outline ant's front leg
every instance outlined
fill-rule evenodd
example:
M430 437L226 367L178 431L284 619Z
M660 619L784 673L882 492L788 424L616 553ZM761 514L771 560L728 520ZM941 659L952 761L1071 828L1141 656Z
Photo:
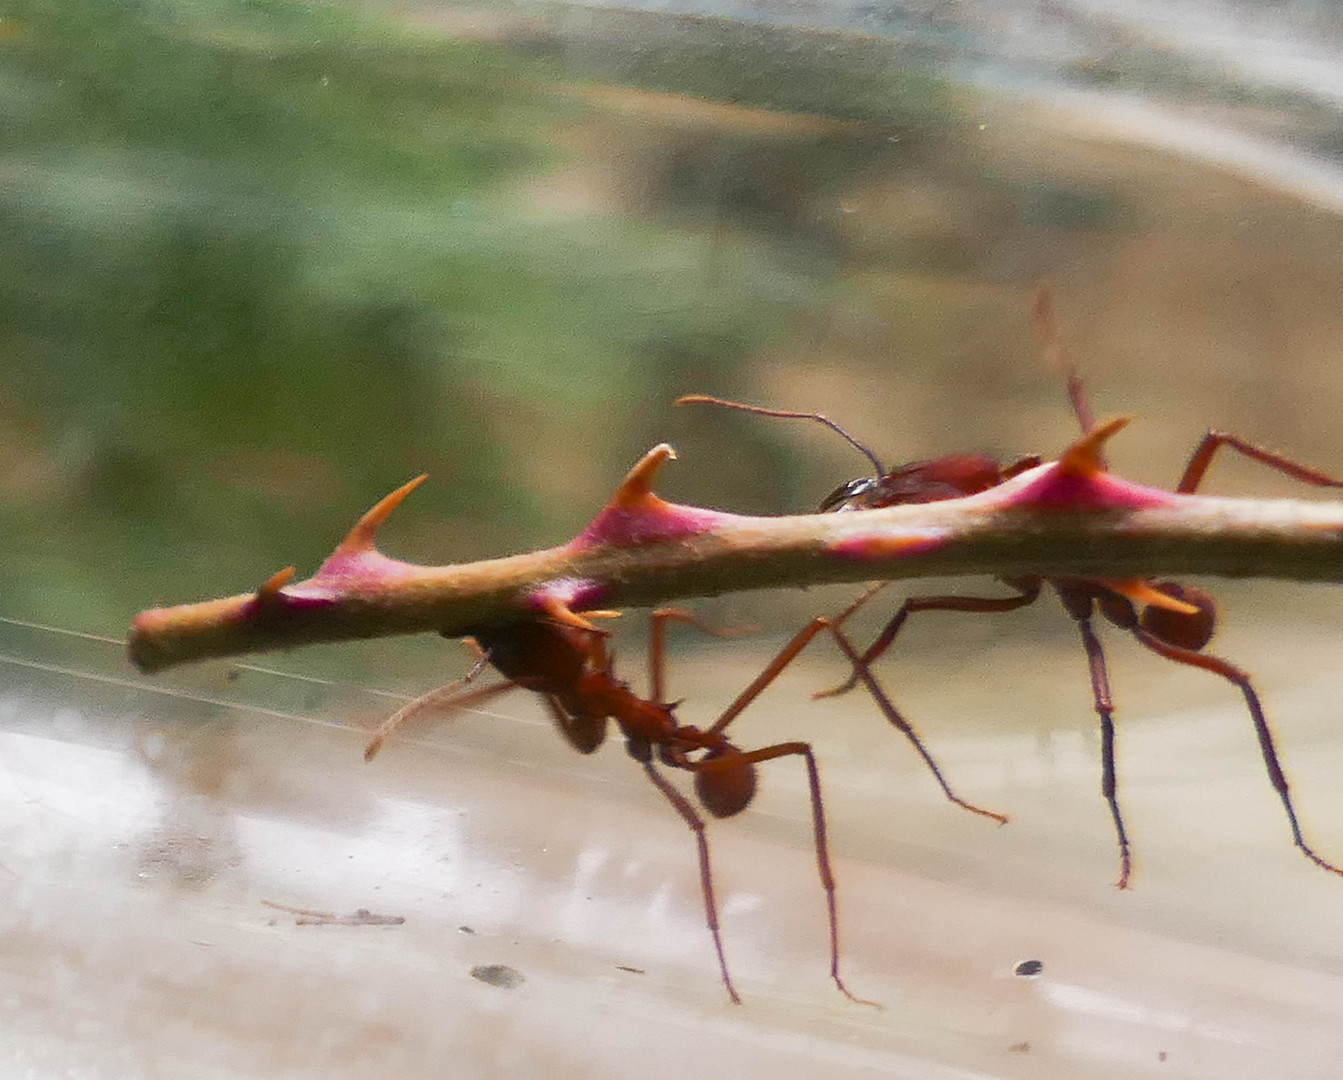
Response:
M517 684L511 681L485 687L465 693L461 693L489 664L488 655L483 653L463 677L412 700L391 714L374 732L366 746L364 756L366 762L371 761L394 730L426 709L438 705L442 705L457 708L491 698L514 688Z
M730 788L741 786L733 772L748 771L752 778L750 790L754 791L754 765L785 756L801 756L806 764L811 801L815 852L821 881L826 896L831 956L830 974L837 988L853 1002L880 1008L878 1003L855 996L847 987L839 971L839 939L836 886L829 855L827 832L818 766L811 745L805 742L788 742L752 751L741 751L729 746L694 762L687 761L682 767L696 773L697 789L713 791L717 787L715 776L731 777L727 782Z
M728 968L722 941L716 897L714 890L709 848L705 831L705 823L688 800L658 771L652 760L650 749L647 744L637 745L631 743L630 752L641 764L648 778L670 803L693 833L697 844L702 894L705 908L706 924L711 934L719 963L722 980L734 1005L742 1003L735 988Z

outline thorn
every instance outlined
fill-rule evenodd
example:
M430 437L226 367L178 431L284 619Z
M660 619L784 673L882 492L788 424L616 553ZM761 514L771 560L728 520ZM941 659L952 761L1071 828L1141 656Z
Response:
M1107 440L1133 420L1132 416L1120 416L1100 423L1085 434L1065 450L1057 462L1058 470L1063 473L1084 477L1090 477L1104 470L1101 454L1101 448Z
M1186 615L1196 615L1201 612L1197 606L1175 598L1140 579L1121 580L1097 579L1107 588L1122 595L1138 605L1162 608Z
M565 601L553 595L542 593L537 598L537 603L543 613L556 623L597 633L601 633L593 623L575 613ZM616 613L601 612L593 614L599 617L606 617Z
M295 566L290 566L279 571L266 580L257 591L256 600L265 603L277 599L283 586L292 579L296 572Z
M346 555L362 553L373 550L375 546L375 536L378 529L407 496L427 478L427 474L422 474L386 496L362 516L350 532L335 550L332 555Z
M644 456L628 473L614 495L609 505L630 508L635 506L652 494L652 483L663 464L669 460L675 460L677 456L673 448L667 443L662 443L649 450Z

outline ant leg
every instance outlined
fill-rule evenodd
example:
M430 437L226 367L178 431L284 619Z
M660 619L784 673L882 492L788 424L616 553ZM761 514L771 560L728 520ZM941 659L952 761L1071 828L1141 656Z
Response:
M705 834L705 823L686 798L682 795L659 773L651 760L643 760L642 765L650 780L673 806L694 834L698 849L702 893L705 906L706 922L712 936L719 963L723 982L734 1004L741 1004L741 1000L735 989L728 968L722 942L718 918L718 912L713 885L708 843Z
M817 634L832 625L830 619L822 616L815 619L795 635L747 688L743 690L704 734L709 735L718 734L763 692L796 657Z
M1029 605L1038 599L1041 588L1039 581L1033 579L1014 585L1020 591L1018 596L996 598L945 596L914 597L907 599L874 642L854 663L853 670L845 683L814 693L814 699L837 696L852 690L862 678L862 672L887 651L911 613L922 611L954 611L978 613L992 613L1012 611ZM857 607L851 607L844 615L850 614Z
M950 787L937 762L926 748L918 734L898 710L862 660L847 637L837 627L831 626L831 630L840 648L853 665L855 681L862 681L887 720L907 738L928 767L947 798L955 804L971 812L994 820L1001 825L1007 823L1008 816L973 805L957 795Z
M799 631L775 658L720 716L704 734L711 735L719 734L772 683L818 633L828 629L855 668L888 720L909 739L930 769L947 797L954 803L974 813L991 818L1001 823L1007 820L1003 815L974 806L956 795L945 779L936 761L923 745L918 735L898 711L875 679L860 662L855 649L831 619L819 617Z
M830 940L831 963L830 974L839 991L854 1002L880 1008L878 1003L858 997L847 988L839 972L839 939L836 886L829 858L827 832L818 768L811 745L804 742L789 742L752 751L724 755L695 762L686 762L684 767L694 772L710 772L744 767L790 755L802 756L806 764L811 800L815 851L820 879L826 895Z
M1246 673L1223 659L1168 644L1139 628L1133 631L1139 641L1154 652L1173 661L1202 669L1221 676L1238 687L1242 693L1252 719L1268 775L1285 808L1295 844L1311 862L1332 873L1343 875L1343 869L1318 855L1304 838L1289 790L1289 785L1278 758L1272 733L1257 696Z
M390 734L403 723L429 707L442 704L460 707L493 697L515 686L514 682L506 682L485 687L463 694L459 692L477 677L488 664L488 660L483 656L463 677L414 699L391 714L375 731L365 748L364 758L367 763L375 757Z
M1089 618L1080 618L1077 623L1088 659L1095 708L1101 720L1102 792L1109 806L1116 832L1120 854L1121 872L1115 887L1122 889L1127 888L1131 870L1130 846L1117 798L1117 783L1116 779L1114 709L1102 647L1092 628Z
M650 672L651 701L665 703L665 671L664 667L665 645L665 622L674 621L690 625L706 634L718 637L731 638L754 632L754 628L735 630L712 627L691 612L677 608L658 608L651 615L648 656Z
M1343 480L1306 466L1228 433L1212 430L1206 433L1189 461L1175 492L1185 494L1194 492L1202 480L1216 451L1224 445L1237 450L1248 457L1290 477L1315 486L1343 487Z

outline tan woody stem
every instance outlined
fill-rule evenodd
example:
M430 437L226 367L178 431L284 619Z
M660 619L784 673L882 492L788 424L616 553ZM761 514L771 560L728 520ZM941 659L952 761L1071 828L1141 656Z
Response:
M313 577L291 585L292 569L276 574L255 593L141 613L129 634L130 658L148 672L184 662L315 643L430 631L461 637L477 626L540 616L557 598L575 610L648 606L673 600L753 589L947 575L1068 575L1117 580L1196 574L1343 582L1343 503L1218 498L1175 494L1126 482L1099 467L1099 445L1123 425L1120 421L1102 425L1059 457L981 495L881 510L771 518L740 516L665 502L651 492L652 479L673 453L667 445L656 447L633 469L610 502L579 537L563 546L512 557L460 565L425 567L385 557L374 547L376 529L422 479L409 483L371 509Z

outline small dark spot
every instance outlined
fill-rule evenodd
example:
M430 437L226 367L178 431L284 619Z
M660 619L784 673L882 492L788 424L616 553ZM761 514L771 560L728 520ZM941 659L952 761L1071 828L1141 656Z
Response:
M622 971L634 974L642 975L646 974L646 970L624 965L616 965L616 969Z
M1029 1053L1031 1048L1030 1044L1027 1040L1008 1046L1008 1051L1014 1053Z
M493 986L505 989L511 989L515 988L523 983L524 977L521 972L506 965L498 964L475 966L470 973L473 978Z
M1020 961L1014 968L1014 975L1021 977L1034 977L1039 975L1043 970L1043 961L1034 959Z
M1167 1059L1167 1052L1163 1050L1158 1053L1158 1060L1161 1062L1165 1062Z
M459 933L466 934L473 934L475 933L474 929L466 925L462 925L457 928Z
M227 682L237 682L241 677L241 672L235 668L228 671L225 677Z

